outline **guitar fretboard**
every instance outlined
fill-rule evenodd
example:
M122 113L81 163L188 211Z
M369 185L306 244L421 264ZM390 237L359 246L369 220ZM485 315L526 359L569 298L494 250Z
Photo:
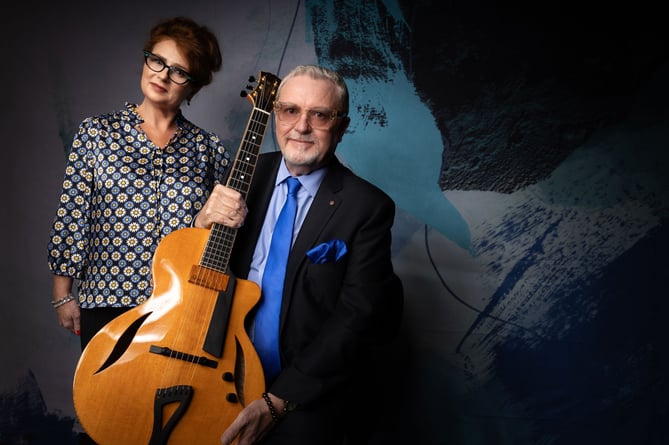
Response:
M243 197L247 197L264 137L267 129L270 113L266 111L254 108L249 119L243 138L233 164L232 170L228 178L227 186L241 193ZM201 260L201 265L210 269L226 273L230 257L236 236L237 230L220 224L215 223L212 227L210 235Z
M270 114L262 110L254 109L250 118L239 150L235 159L231 173L229 177L227 185L241 193L246 199L255 168L269 120Z

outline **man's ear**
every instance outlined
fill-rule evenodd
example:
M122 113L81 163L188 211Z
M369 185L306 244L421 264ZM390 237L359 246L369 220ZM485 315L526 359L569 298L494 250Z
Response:
M347 116L342 118L342 121L340 125L338 137L338 142L341 142L344 135L350 123L350 118Z

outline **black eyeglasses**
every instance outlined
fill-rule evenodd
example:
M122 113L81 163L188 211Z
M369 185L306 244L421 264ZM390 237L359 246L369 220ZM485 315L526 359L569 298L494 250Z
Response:
M195 81L188 72L178 67L167 65L162 58L148 51L144 51L145 62L149 69L155 72L161 72L167 68L168 72L168 78L173 82L177 84L182 85L188 82L193 82Z
M338 117L345 117L346 113L328 109L307 109L306 112L308 122L311 128L315 129L326 130L331 128ZM276 101L274 104L274 111L280 122L290 125L295 124L302 115L302 109L295 105Z

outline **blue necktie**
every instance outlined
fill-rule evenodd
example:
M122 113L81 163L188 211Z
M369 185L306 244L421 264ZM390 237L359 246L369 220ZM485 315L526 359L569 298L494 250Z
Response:
M297 192L301 184L297 178L291 177L286 180L288 188L287 199L278 217L272 236L267 260L263 274L261 289L263 297L258 309L255 319L254 344L263 365L266 381L271 383L281 370L279 351L279 318L288 256L292 243L293 228L297 209Z

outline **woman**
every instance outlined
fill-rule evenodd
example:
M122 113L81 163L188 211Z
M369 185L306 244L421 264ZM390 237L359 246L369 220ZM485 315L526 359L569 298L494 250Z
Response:
M180 111L183 101L189 102L200 89L211 82L213 74L221 68L222 59L217 39L211 31L188 18L178 17L156 24L143 48L144 63L141 79L143 99L139 105L127 103L123 109L108 114L87 118L82 122L74 139L67 163L62 191L48 246L48 262L53 275L53 303L61 326L81 336L82 349L102 326L125 311L144 302L152 293L150 272L153 253L162 238L177 229L189 226L208 227L215 222L231 227L240 227L246 214L246 207L239 193L222 185L231 158L217 136L202 129L187 120ZM78 281L78 299L72 295L74 280Z

